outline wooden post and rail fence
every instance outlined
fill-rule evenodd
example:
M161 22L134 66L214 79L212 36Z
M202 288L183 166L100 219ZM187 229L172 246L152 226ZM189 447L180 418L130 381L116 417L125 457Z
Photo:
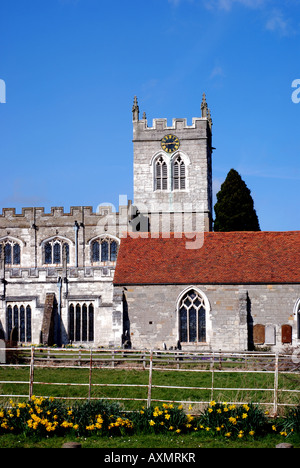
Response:
M83 400L100 399L124 401L144 401L149 408L154 402L165 402L184 403L194 405L206 405L212 400L217 399L219 393L229 392L240 395L239 401L230 401L231 404L243 404L251 401L242 401L241 394L245 392L254 395L258 392L266 392L273 397L268 400L250 402L254 404L264 405L270 408L273 415L277 415L280 406L296 406L300 401L300 364L293 362L292 355L288 354L249 352L215 352L209 353L199 352L143 350L106 349L42 348L31 347L6 349L8 357L11 350L15 362L0 363L0 403L9 399L30 399L34 394L34 388L44 386L74 387L79 386L88 388L85 396L56 396L55 398L74 400ZM42 369L62 369L88 369L88 378L86 382L40 382L35 375L35 371ZM101 382L101 374L97 374L97 382L93 381L94 372L102 369L111 370L118 369L127 371L138 370L148 372L147 383L108 383ZM251 374L268 376L268 385L259 387L236 387L232 386L222 387L216 385L217 376L222 373L228 375L229 383L236 374L244 376ZM195 373L192 381L197 384L192 386L160 385L152 382L154 374L159 384L160 372L182 372ZM98 387L130 389L137 388L146 390L143 398L102 396L98 397L92 397L92 391ZM12 368L16 369L29 367L29 375L28 380L10 380L5 378L8 369ZM176 392L176 398L169 399L153 397L153 390L172 390ZM28 394L7 393L4 388L8 385L15 385L16 390L18 385L28 385ZM204 392L210 398L193 400L189 398L183 399L182 395L197 391ZM278 383L281 375L285 375L289 382L288 389ZM209 385L201 386L201 373L206 375L205 383L209 382L206 376L210 374ZM285 394L292 395L293 402L288 398L281 397ZM251 382L261 381L254 377Z

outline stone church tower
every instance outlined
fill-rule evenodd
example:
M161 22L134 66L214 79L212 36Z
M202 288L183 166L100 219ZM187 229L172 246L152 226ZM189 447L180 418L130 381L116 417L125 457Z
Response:
M201 106L202 116L198 118L193 118L192 125L187 125L187 119L173 119L172 126L168 127L166 119L154 119L152 127L148 126L145 113L140 121L138 104L136 96L132 110L133 115L134 171L134 205L144 220L149 220L149 227L152 232L199 232L212 231L212 122L204 93ZM148 230L145 224L141 230Z

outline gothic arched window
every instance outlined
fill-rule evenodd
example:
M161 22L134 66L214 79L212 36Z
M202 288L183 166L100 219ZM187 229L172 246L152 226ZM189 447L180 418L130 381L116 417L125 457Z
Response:
M88 305L86 304L77 303L77 304L69 304L68 329L68 335L70 341L83 342L90 342L94 341L94 306L92 303Z
M180 301L179 306L179 338L180 342L190 342L194 343L199 342L201 343L206 342L206 308L204 299L196 290L192 289L185 294Z
M117 258L118 248L118 241L108 237L105 237L94 240L91 245L91 259L92 263L101 262L115 262Z
M6 265L20 265L21 261L21 249L19 244L12 240L8 239L6 240L1 242L0 245L0 254L1 256L3 251L4 261Z
M31 306L29 305L26 306L22 304L20 305L15 304L14 306L8 304L6 311L6 316L7 334L8 340L10 340L12 333L18 342L30 343L32 334L31 329L32 326L31 321Z
M4 247L4 252L5 264L12 264L12 245L10 243L6 243Z
M163 157L161 156L156 160L155 165L155 190L167 190L168 188L168 174L167 165Z
M182 190L186 188L186 171L185 164L183 160L180 155L175 159L175 160L173 164L173 189L176 190Z
M44 244L44 263L47 265L59 265L63 263L63 261L64 249L66 250L65 251L67 263L69 263L69 244L60 239L56 238L49 241Z

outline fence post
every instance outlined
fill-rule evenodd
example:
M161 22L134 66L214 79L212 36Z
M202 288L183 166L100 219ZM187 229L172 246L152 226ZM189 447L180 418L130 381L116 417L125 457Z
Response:
M89 376L89 386L88 397L88 401L90 401L91 395L92 378L92 362L93 364L92 357L92 348L90 351L90 359Z
M214 355L214 351L212 354L212 360L210 365L212 374L212 380L211 397L211 401L213 401L214 391L214 362L215 358Z
M31 353L30 368L30 372L29 389L29 398L30 400L33 394L33 390L34 374L34 348L32 345L31 349Z
M278 351L275 356L275 362L274 381L274 417L276 417L278 412L278 388L279 370L279 356Z
M222 370L222 351L223 350L219 349L219 370Z
M149 380L148 391L147 408L149 409L151 406L151 402L152 386L152 382L153 364L153 350L151 350L150 355L149 373Z
M115 359L114 350L113 348L112 352L111 367L114 368L115 366Z
M143 362L142 366L143 364L143 370L146 370L146 357L144 353L142 356Z

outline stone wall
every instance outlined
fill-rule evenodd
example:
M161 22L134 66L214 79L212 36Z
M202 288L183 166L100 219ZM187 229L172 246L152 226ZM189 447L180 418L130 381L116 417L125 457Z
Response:
M207 343L182 345L184 349L215 350L248 350L254 348L253 335L253 329L256 324L275 327L275 344L263 343L258 348L268 348L273 350L286 348L290 345L282 345L282 325L291 325L293 330L293 339L292 346L296 346L300 343L297 332L297 317L294 313L296 303L300 296L300 285L193 285L205 295L209 303L209 309L207 313ZM129 286L124 289L124 295L128 312L128 333L130 334L132 346L136 348L163 348L165 342L168 347L175 347L179 338L177 303L179 297L186 287L181 285L149 285L145 286Z
M0 216L0 242L6 239L12 239L20 243L21 251L21 267L35 268L44 266L42 247L45 240L57 237L67 241L70 247L70 265L82 267L91 266L90 243L92 239L105 234L119 238L122 232L127 232L129 224L131 203L130 200L128 206L121 206L118 213L113 212L111 206L101 206L97 212L93 212L92 207L71 207L70 213L65 213L63 208L59 207L55 207L51 209L51 213L45 213L44 208L24 208L21 214L16 214L14 209L3 209L3 213Z
M70 303L92 303L94 307L94 346L122 346L123 322L121 317L116 320L113 307L113 279L116 262L110 261L93 263L91 253L91 242L96 238L106 236L118 242L123 232L127 231L130 217L131 201L127 206L121 206L116 214L110 206L100 206L97 212L93 212L92 207L71 207L70 213L65 213L62 207L51 208L51 213L45 213L44 208L24 208L21 214L16 214L15 209L4 209L0 219L0 243L11 242L19 243L20 249L20 264L5 264L3 253L0 259L0 297L0 328L8 340L7 332L6 313L8 305L30 306L32 313L32 343L36 344L40 343L42 327L45 322L45 307L47 294L54 294L62 322L59 328L59 319L56 315L54 322L54 339L56 343L68 343L68 313ZM45 265L44 245L48 239L58 239L69 244L69 264L65 264L62 257L59 265Z
M110 270L110 276L103 276L103 271L100 267L87 270L82 268L74 269L72 276L68 268L67 273L67 281L59 282L61 270L52 269L50 276L49 271L40 269L34 270L35 275L29 275L33 271L21 269L20 278L8 276L7 281L5 295L2 299L0 310L0 327L6 335L6 310L8 305L30 305L32 310L32 343L39 344L41 338L40 334L43 324L47 294L54 294L56 301L60 306L60 312L62 321L61 328L61 339L57 335L59 329L56 316L54 337L56 343L69 343L68 332L68 313L70 304L94 304L94 342L89 344L95 346L122 346L123 323L121 319L116 324L113 318L113 287L112 283L114 270Z

